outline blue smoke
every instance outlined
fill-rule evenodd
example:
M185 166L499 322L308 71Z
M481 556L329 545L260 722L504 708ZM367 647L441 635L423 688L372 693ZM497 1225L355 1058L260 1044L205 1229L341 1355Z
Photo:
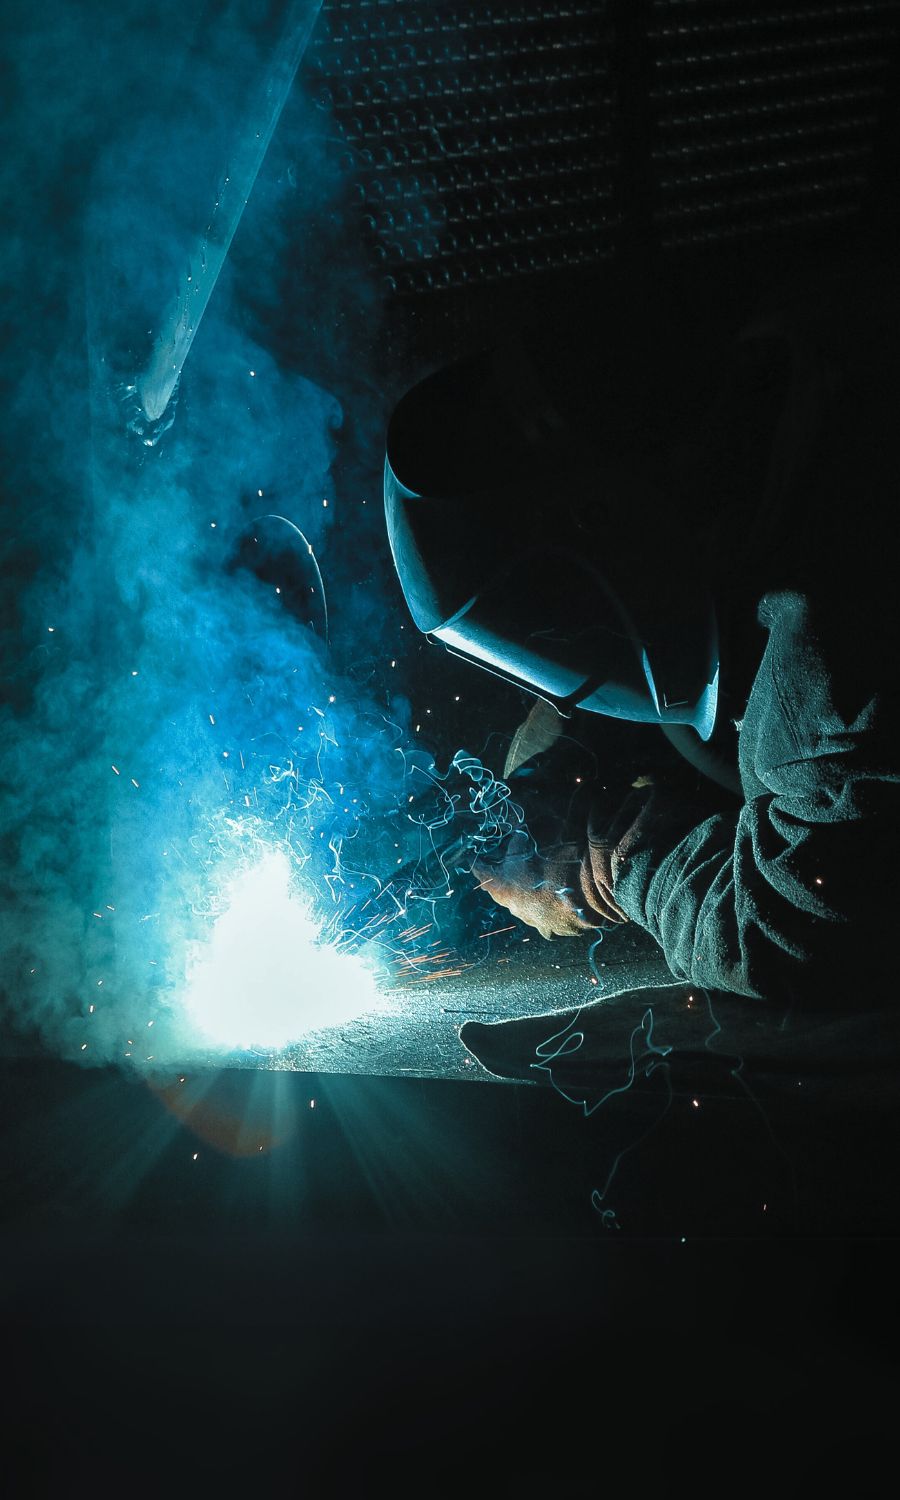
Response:
M413 899L434 904L450 895L454 870L442 854L443 826L465 795L469 826L454 852L489 847L515 812L500 784L473 758L441 775L410 734L407 705L384 685L386 603L370 580L369 553L383 547L379 505L341 496L335 478L348 402L361 392L353 441L362 453L380 448L382 412L373 413L371 372L356 369L340 391L323 385L320 321L345 301L374 312L377 302L348 231L291 297L294 325L310 330L310 347L287 353L268 335L293 244L288 227L307 209L327 218L344 188L328 150L330 122L296 86L161 430L136 434L123 394L143 364L220 162L220 144L271 43L267 5L194 3L72 7L54 0L46 7L8 6L10 118L16 150L7 154L2 195L23 229L8 238L0 267L10 318L6 380L3 671L0 820L6 857L0 931L4 1024L84 1063L166 1061L215 1045L276 1045L272 1029L237 1018L227 1040L191 1026L185 988L218 943L219 959L256 942L261 964L281 939L301 946L309 929L355 963L376 930L380 945L365 962L373 984L390 961L391 927ZM256 518L276 511L298 527L323 568L334 648L287 607L277 585L234 561ZM347 988L374 995L358 964ZM248 927L234 937L235 904L244 903ZM24 169L22 182L10 178L10 156ZM359 410L372 419L360 437Z

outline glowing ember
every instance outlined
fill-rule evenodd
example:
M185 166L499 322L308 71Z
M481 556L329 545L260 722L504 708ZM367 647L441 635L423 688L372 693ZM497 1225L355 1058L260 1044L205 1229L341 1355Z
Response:
M307 906L292 888L291 867L284 852L269 852L237 877L228 891L225 907L215 920L208 941L194 945L187 964L185 1010L198 1033L223 1046L279 1048L311 1031L338 1025L373 1009L378 1000L374 975L359 956L340 953L319 941L319 932Z

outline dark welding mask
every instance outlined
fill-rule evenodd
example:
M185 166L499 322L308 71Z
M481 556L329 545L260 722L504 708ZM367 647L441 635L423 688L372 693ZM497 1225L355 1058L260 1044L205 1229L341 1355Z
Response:
M620 440L628 417L604 410L611 442L604 442L588 412L547 384L525 346L464 361L424 380L401 399L389 424L384 484L387 527L396 570L417 628L455 653L553 703L565 715L577 707L612 717L667 726L690 726L707 741L716 723L719 663L716 622L699 557L653 478ZM579 370L576 382L581 392L588 378Z

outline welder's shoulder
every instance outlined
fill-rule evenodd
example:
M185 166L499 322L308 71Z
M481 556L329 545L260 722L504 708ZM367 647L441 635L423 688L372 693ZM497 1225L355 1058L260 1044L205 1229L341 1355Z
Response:
M837 821L867 815L867 811L895 809L900 779L898 740L900 700L893 655L814 598L790 591L765 595L759 605L759 620L769 636L750 695L740 735L740 770L748 795L772 794L788 800L813 821Z

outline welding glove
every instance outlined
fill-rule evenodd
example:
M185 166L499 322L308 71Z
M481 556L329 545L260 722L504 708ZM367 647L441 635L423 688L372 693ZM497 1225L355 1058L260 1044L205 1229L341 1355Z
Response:
M509 840L498 861L478 861L473 871L494 901L548 939L557 936L576 936L608 924L619 924L629 919L613 894L614 871L619 851L617 843L611 842L608 831L589 823L587 844L570 841L538 851L528 835L520 831Z
M584 861L577 844L559 844L546 851L536 851L531 839L523 833L516 833L508 842L502 858L494 862L480 861L475 866L473 872L494 901L546 938L579 935L598 925L601 919L596 908L588 899L582 887Z

